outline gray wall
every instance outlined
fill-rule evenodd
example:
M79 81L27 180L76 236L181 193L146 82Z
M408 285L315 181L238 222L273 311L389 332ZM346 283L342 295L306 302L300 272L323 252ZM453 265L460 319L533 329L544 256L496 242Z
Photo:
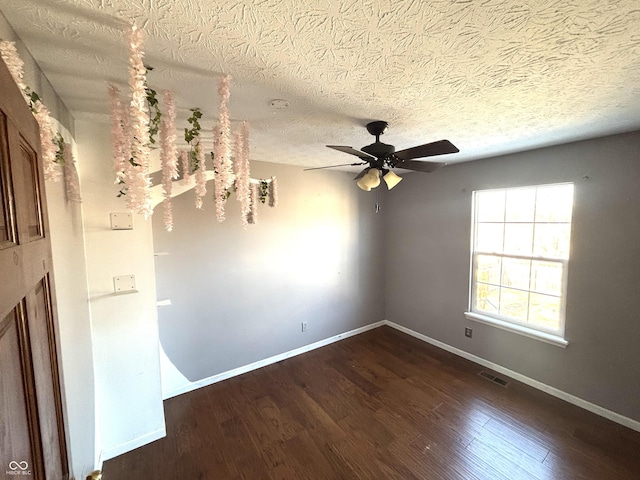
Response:
M170 254L156 257L158 299L171 299L173 305L159 308L159 329L161 342L168 357L183 375L193 382L384 319L383 262L378 259L382 249L384 212L374 214L375 193L362 192L353 184L353 174L333 171L302 172L300 168L252 161L252 176L257 179L277 175L279 187L279 205L275 209L260 204L258 224L243 230L240 221L239 205L233 196L227 203L227 221L217 223L211 193L213 186L209 181L204 210L195 210L193 190L174 198L175 229L169 233L164 230L162 204L153 216L154 250ZM308 332L301 333L301 321L308 321Z
M429 175L411 174L388 196L386 275L386 316L389 320L635 420L640 421L640 336L638 302L640 291L640 132L636 132L446 167ZM564 349L465 319L463 313L468 307L470 263L471 197L472 190L575 181L575 194L566 317L566 338L571 343ZM464 338L464 326L473 327L473 339Z

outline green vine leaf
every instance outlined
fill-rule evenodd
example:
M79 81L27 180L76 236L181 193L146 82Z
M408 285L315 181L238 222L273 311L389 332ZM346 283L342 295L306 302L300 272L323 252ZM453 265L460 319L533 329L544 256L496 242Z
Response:
M149 107L149 115L150 119L149 128L149 140L151 144L155 144L156 140L155 138L159 131L162 114L159 107L159 101L157 97L157 92L153 89L147 85L145 85L145 89L147 102Z
M64 154L65 148L64 140L59 131L52 141L56 144L58 148L55 155L55 163L64 166L65 162Z
M39 95L34 91L33 91L27 86L24 90L24 92L29 99L29 107L34 114L37 113L36 104L41 101L41 99Z
M199 121L202 117L202 113L199 107L194 109L191 109L192 115L187 120L191 127L191 128L184 128L184 137L186 142L191 145L190 156L190 161L193 172L197 171L200 167L198 158L200 146L199 138L201 129L201 126ZM196 143L192 143L196 140Z
M259 191L259 200L263 205L264 203L265 205L269 190L269 183L265 180L260 180Z

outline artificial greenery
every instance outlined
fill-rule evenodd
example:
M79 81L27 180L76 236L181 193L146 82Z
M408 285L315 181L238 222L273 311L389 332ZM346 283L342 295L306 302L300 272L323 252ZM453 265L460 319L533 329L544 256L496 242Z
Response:
M147 102L149 107L149 115L150 119L149 128L149 140L151 144L155 144L156 142L155 136L157 135L159 131L162 114L159 107L159 101L157 97L157 92L153 89L147 85L145 85L145 89Z
M53 139L58 148L55 155L55 163L61 165L65 164L64 152L65 148L64 140L59 131Z
M159 107L159 101L157 97L157 92L147 84L145 76L145 90L149 111L149 140L150 144L155 144L156 142L155 136L158 134L162 115L162 113ZM153 71L154 67L145 64L144 67L147 72Z
M259 201L263 204L265 204L269 191L269 184L270 183L265 180L260 180L259 189Z
M192 115L187 120L191 127L191 128L184 128L184 137L186 142L191 145L190 156L190 161L192 169L195 172L200 167L198 157L200 146L199 136L200 137L201 126L199 121L202 116L201 108L195 108L191 109ZM196 140L195 144L191 143Z
M37 92L33 91L27 86L24 90L24 92L28 98L29 100L29 106L33 114L37 113L36 103L41 102L41 99L37 93Z

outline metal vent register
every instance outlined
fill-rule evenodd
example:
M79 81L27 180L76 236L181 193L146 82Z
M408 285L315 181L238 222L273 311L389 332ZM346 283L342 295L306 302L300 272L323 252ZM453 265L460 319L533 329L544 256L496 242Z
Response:
M505 387L509 386L507 381L488 372L484 371L481 371L477 374L480 376L501 386Z

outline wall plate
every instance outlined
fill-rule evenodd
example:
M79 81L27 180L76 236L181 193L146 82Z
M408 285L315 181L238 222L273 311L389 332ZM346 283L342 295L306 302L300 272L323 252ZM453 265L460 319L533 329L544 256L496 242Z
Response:
M137 292L135 282L135 275L125 275L123 276L118 276L113 278L114 282L114 293L119 294L124 293Z
M133 215L129 212L123 213L110 213L111 225L111 230L133 230Z

